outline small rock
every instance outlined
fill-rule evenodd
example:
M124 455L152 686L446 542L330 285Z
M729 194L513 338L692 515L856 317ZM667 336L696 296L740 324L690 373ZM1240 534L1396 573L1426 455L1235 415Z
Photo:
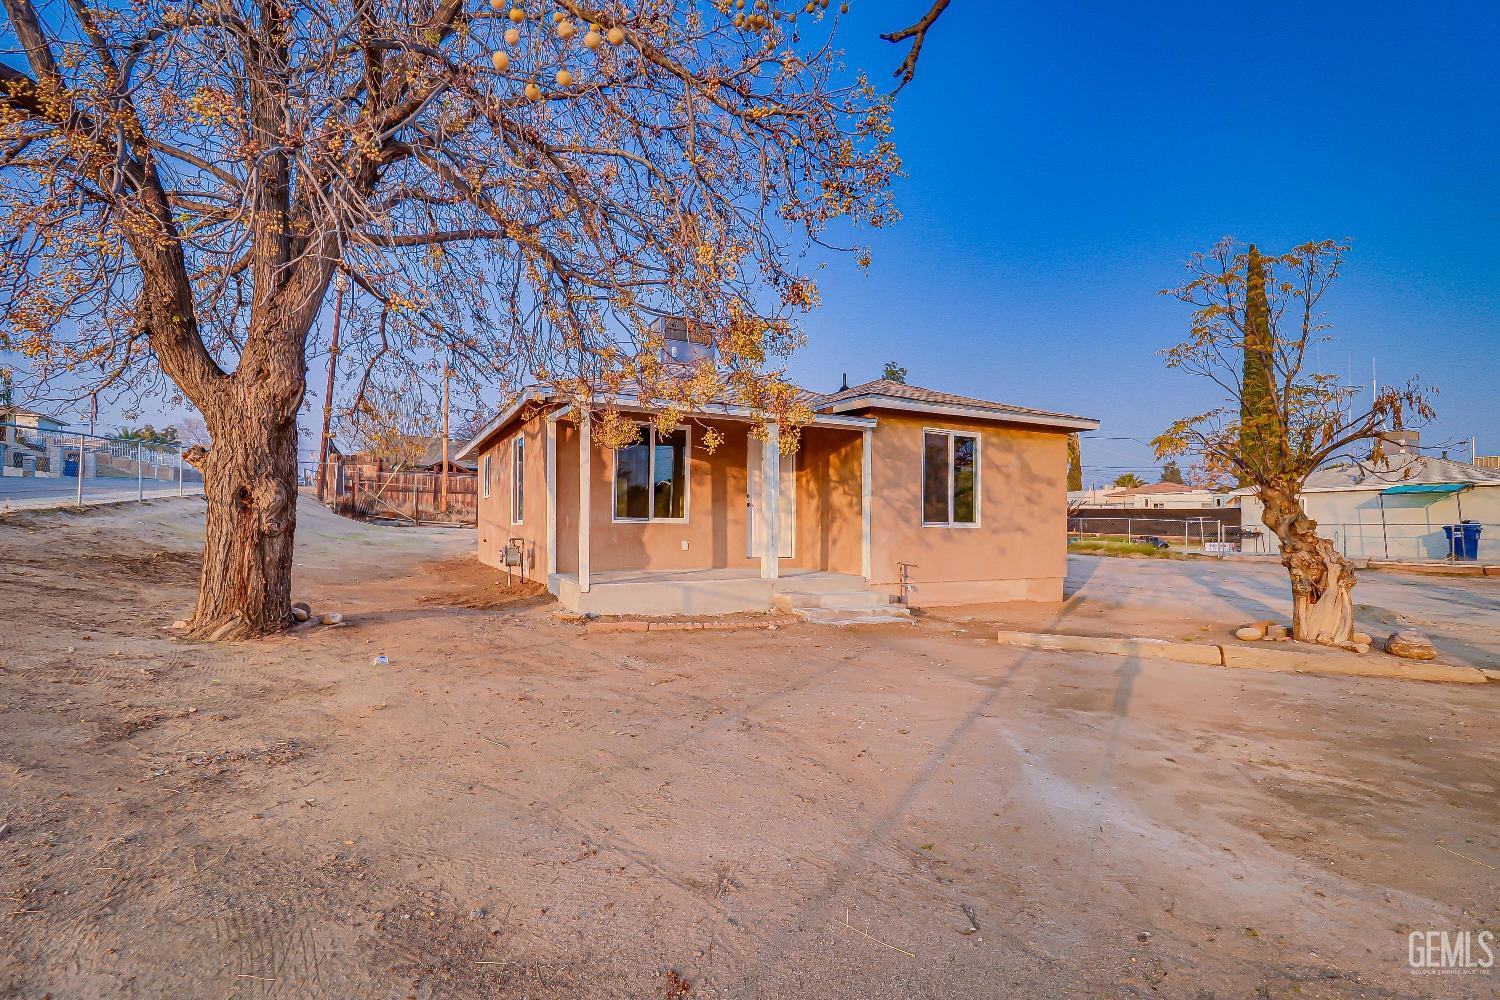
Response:
M296 622L305 622L310 620L312 616L310 605L305 602L297 602L291 605L292 616Z
M487 912L483 907L472 909L469 913L470 919L477 920L483 919L487 916Z
M320 623L324 625L333 625L341 623L344 619L342 614L337 612L325 612L318 616Z
M0 824L0 839L3 839L9 832L11 828L11 824L8 822Z
M1371 644L1367 642L1356 642L1352 647L1353 651L1359 654L1363 654L1368 653L1371 647Z
M1271 623L1266 626L1264 638L1270 640L1284 640L1289 638L1291 634L1291 630L1285 625L1278 623Z
M1137 936L1137 940L1143 943L1148 943L1152 936L1150 932L1146 932L1142 931Z
M1384 648L1387 653L1404 658L1418 660L1434 660L1437 652L1423 632L1415 629L1403 629L1394 633L1386 640Z
M188 626L188 621L183 619L173 620L171 627L173 630L180 631L186 630Z
M1253 641L1260 640L1265 637L1265 631L1266 627L1264 623L1254 623L1239 627L1235 632L1235 637L1242 640Z

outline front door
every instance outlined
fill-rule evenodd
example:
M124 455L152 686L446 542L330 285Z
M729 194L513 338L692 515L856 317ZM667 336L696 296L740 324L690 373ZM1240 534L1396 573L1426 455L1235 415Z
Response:
M762 553L759 541L762 503L762 464L763 456L762 441L752 436L748 441L747 558L759 558ZM789 454L780 455L780 508L779 557L790 558L794 556L796 529L795 453Z

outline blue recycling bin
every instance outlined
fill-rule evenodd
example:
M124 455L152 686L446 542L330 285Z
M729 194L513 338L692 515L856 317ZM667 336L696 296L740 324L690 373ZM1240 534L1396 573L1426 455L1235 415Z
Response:
M1448 540L1450 552L1456 561L1477 561L1479 540L1482 529L1481 523L1466 521L1460 524L1443 526Z

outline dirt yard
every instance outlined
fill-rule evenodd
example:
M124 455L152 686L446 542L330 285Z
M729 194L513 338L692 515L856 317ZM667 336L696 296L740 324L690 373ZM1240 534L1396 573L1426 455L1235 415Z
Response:
M1409 931L1500 929L1499 685L1461 686L1239 672L1158 662L1007 650L985 639L985 622L1023 613L1057 624L1076 623L1093 585L1066 607L969 609L902 627L589 636L552 618L546 596L504 583L467 557L468 533L362 526L301 506L297 595L349 619L266 642L215 647L175 642L166 626L190 607L203 501L189 498L78 514L19 514L0 520L0 898L0 996L29 998L966 997L1399 998L1500 996L1498 974L1414 975L1406 963Z

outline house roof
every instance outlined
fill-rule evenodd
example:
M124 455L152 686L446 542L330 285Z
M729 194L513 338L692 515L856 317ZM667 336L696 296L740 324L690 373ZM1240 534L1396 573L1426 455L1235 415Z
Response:
M19 416L31 416L63 426L66 422L56 417L24 407L15 405L0 405L0 412L12 417Z
M1077 415L1048 411L949 393L885 379L878 379L855 387L808 400L816 411L837 413L867 408L883 408L975 417L1056 427L1069 430L1090 430L1098 428L1098 421Z
M539 387L533 387L522 391L512 402L463 446L456 455L460 458L470 458L528 408L532 406L552 407L548 420L555 420L570 410L571 406L562 395L548 392ZM754 414L748 407L725 402L712 402L695 411L698 415L732 419L750 419ZM813 425L859 428L874 426L875 421L871 418L829 413L814 413ZM595 395L595 402L618 406L623 410L650 412L651 408L642 404L637 396L622 394Z
M850 414L866 408L882 408L1021 423L1062 430L1094 430L1099 422L1090 418L957 395L882 379L830 394L820 394L803 388L798 397L814 411L814 423L873 426L873 422ZM476 453L482 445L507 425L528 405L549 402L562 402L562 398L535 387L522 391L512 403L455 453L457 457L468 458ZM709 415L744 416L751 412L746 408L726 403L708 405L702 412ZM613 401L626 406L632 405L633 397L616 396Z
M1394 454L1378 467L1369 463L1350 463L1319 469L1308 477L1303 492L1326 492L1356 490L1384 491L1388 487L1404 484L1446 484L1463 483L1487 486L1500 486L1500 470L1484 468L1455 461L1416 454Z
M1159 482L1120 490L1111 495L1123 496L1152 494L1212 492L1199 488L1177 483Z
M442 450L442 436L437 436L426 439L425 452L412 464L422 467L426 467L441 464L443 455ZM477 463L471 460L460 460L457 456L464 446L465 442L450 438L448 444L448 459L451 464L459 465L472 470L477 469Z

